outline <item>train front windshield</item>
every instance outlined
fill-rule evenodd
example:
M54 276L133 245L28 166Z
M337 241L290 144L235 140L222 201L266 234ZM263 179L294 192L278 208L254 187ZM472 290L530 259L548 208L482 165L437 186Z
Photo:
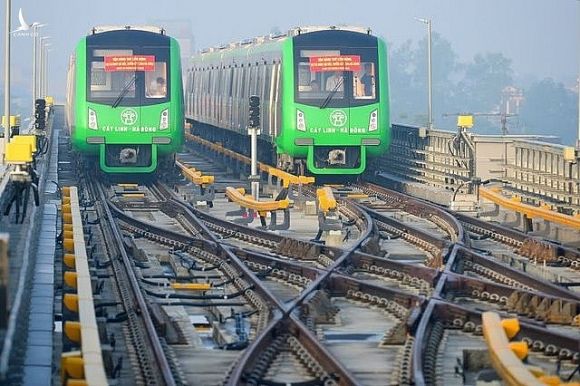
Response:
M169 87L170 83L169 64L169 47L159 47L146 45L129 47L105 41L100 41L87 44L87 101L114 106L137 106L152 105L169 101Z
M379 80L377 56L377 38L367 35L346 31L322 31L300 35L294 38L295 88L295 102L307 105L325 107L355 107L379 102L379 92L378 88Z

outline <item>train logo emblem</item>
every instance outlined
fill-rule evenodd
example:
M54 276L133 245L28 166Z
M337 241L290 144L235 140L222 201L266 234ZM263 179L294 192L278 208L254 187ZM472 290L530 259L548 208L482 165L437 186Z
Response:
M347 120L347 117L343 110L334 110L330 115L330 122L333 126L337 127L341 127L345 125Z
M133 109L127 108L121 112L120 116L123 123L124 124L129 126L134 125L137 121L137 116L138 118L137 112Z

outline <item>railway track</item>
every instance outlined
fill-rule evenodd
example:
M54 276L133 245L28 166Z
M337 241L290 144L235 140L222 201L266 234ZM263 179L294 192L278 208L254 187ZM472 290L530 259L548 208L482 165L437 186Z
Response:
M148 312L154 335L142 337L144 342L156 340L158 349L152 345L139 355L143 345L137 344L134 380L150 380L145 363L152 364L158 355L168 377L154 380L159 383L252 385L293 383L312 384L474 384L479 370L470 365L469 356L485 350L481 325L481 312L491 310L521 319L523 334L533 351L530 360L554 374L558 369L563 377L571 375L580 360L579 299L574 292L502 262L482 249L473 235L479 233L463 219L434 206L368 184L353 187L373 198L366 201L341 200L342 213L356 229L344 246L331 246L283 232L270 232L233 223L192 207L174 192L173 184L156 183L139 186L140 198L125 199L110 186L101 191L91 188L101 205L98 212L112 230L103 230L111 260L126 277L115 276L140 292L143 301L123 306L139 318L141 334L150 333L142 320ZM132 272L137 284L132 284L128 272ZM129 335L127 345L138 342ZM553 362L555 356L560 361L557 370Z

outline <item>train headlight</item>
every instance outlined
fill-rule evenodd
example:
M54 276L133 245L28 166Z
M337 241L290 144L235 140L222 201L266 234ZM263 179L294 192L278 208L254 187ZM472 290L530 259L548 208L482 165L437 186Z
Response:
M159 126L160 130L165 130L169 128L169 109L164 109L161 113Z
M302 131L306 131L306 129L305 116L303 112L299 110L297 110L296 117L296 124L297 130Z
M96 130L98 129L98 125L96 112L93 110L89 108L88 111L88 125L89 129Z
M376 131L378 128L378 109L377 111L376 109L372 111L370 115L369 124L368 128L369 132L372 131Z

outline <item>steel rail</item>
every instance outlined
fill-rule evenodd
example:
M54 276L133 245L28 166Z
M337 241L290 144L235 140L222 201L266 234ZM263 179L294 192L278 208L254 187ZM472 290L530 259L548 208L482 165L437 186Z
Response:
M580 262L580 250L575 249L558 244L548 240L542 239L528 235L518 230L488 221L484 221L478 218L465 215L460 213L453 214L458 218L460 222L480 228L493 234L495 233L504 235L521 243L525 243L527 240L532 239L538 240L551 246L558 255L572 260Z
M563 298L579 300L580 294L567 289L547 281L541 280L529 274L506 265L462 246L456 244L456 253L448 259L445 270L451 272L462 273L457 271L457 263L462 259L466 259L491 269L503 275L506 275L519 282L546 294Z
M162 234L163 236L186 245L194 243L198 245L209 249L213 252L218 253L218 249L224 251L229 258L228 261L233 262L238 261L243 270L247 270L256 281L253 282L256 288L263 287L263 291L259 290L258 292L264 295L270 294L273 305L280 311L275 314L267 327L258 336L244 352L237 365L230 375L228 382L232 385L240 384L246 375L246 371L265 348L271 337L276 331L280 329L280 324L287 318L290 311L286 310L286 306L279 302L253 273L234 253L237 249L224 246L212 241L202 240L160 228L152 224L133 218L112 205L114 213L121 221L126 222L136 227L141 227L148 232ZM348 379L348 384L352 384L353 378L343 366L340 362L333 358L326 348L316 341L308 341L308 346L312 347L313 353L326 353L321 357L325 360L321 365L330 372L335 372L339 374L342 379ZM195 216L187 208L183 208L185 214L187 214L188 220L194 220ZM300 340L307 330L298 320L296 322L302 332L298 339ZM170 199L167 203L178 204L178 202L173 203ZM315 271L307 271L312 275Z
M113 235L122 260L124 269L129 281L130 287L137 302L137 312L141 319L145 327L151 350L153 351L154 358L157 363L157 368L165 385L176 385L175 380L159 339L149 311L147 303L141 291L139 283L132 267L132 263L125 249L122 235L114 219L113 214L107 203L107 199L101 185L93 185L97 192L100 204L99 207L104 211L105 217L108 223L109 228Z
M419 217L430 219L429 216L437 217L443 220L454 231L454 235L450 235L453 242L458 242L469 246L469 237L458 220L445 210L431 203L372 183L366 182L359 186L364 192L371 196L375 195L379 197L391 197L402 204L402 209Z

